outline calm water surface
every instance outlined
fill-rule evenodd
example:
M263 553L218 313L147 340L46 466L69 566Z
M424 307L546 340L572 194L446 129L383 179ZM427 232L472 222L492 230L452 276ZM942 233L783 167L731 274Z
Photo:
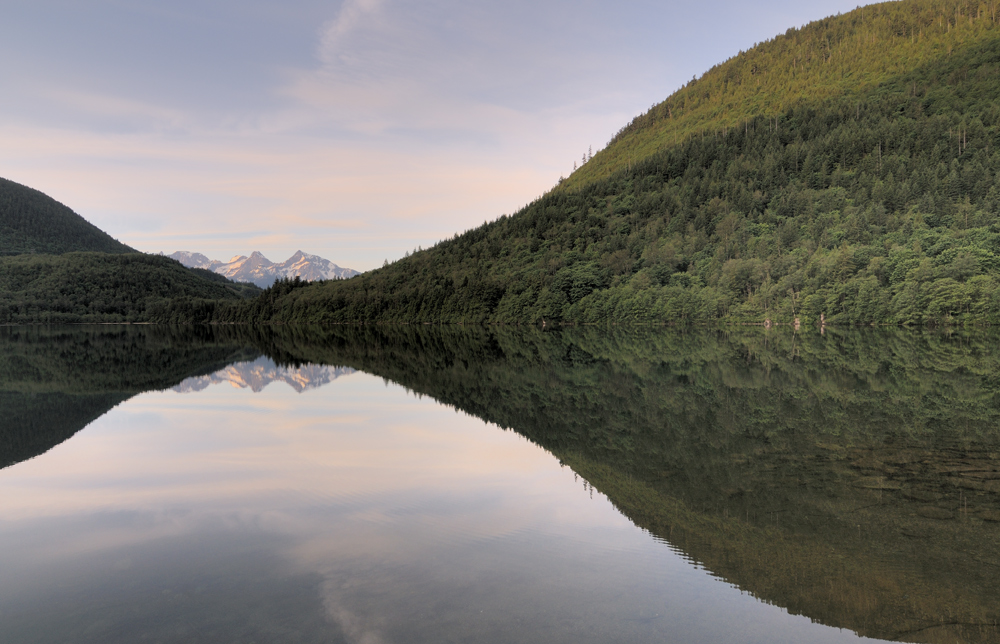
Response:
M0 473L0 627L5 642L850 642L872 635L912 641L991 641L996 614L977 588L995 589L994 440L996 400L987 350L959 339L886 340L926 351L915 363L922 386L891 370L859 390L857 369L827 374L836 362L822 351L860 358L830 338L808 340L806 356L776 339L601 337L536 334L531 338L411 330L393 337L368 332L272 337L264 333L218 337L207 331L14 329L2 336L7 465ZM932 373L960 386L961 414L938 402ZM803 427L871 419L859 434L843 428L802 436ZM942 365L936 341L969 358L959 367ZM946 432L947 419L966 424L959 434ZM936 408L915 412L914 400Z

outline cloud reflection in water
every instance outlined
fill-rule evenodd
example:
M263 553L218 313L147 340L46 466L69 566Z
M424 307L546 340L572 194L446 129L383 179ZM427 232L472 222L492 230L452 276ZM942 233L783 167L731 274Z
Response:
M567 467L522 437L360 373L322 389L317 387L349 373L325 368L281 369L258 359L246 373L232 368L180 388L198 395L179 396L173 391L145 393L123 404L47 454L0 472L0 603L3 621L23 641L53 641L73 633L78 641L133 641L153 632L162 642L235 634L260 641L436 642L443 640L493 642L671 641L696 642L858 641L855 635L816 625L759 602L705 573L625 519L601 494L590 494ZM245 383L247 388L200 386L222 381ZM291 383L294 388L263 387L274 379Z

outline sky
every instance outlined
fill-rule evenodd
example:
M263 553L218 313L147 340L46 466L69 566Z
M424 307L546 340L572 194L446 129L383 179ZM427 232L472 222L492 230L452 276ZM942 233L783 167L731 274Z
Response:
M0 176L45 192L123 242L143 252L193 251L222 260L259 250L273 261L283 261L300 249L362 272L519 209L550 189L591 148L595 154L624 124L715 64L793 27L856 7L857 1L780 0L752 3L729 0L549 0L543 1L395 0L0 0Z

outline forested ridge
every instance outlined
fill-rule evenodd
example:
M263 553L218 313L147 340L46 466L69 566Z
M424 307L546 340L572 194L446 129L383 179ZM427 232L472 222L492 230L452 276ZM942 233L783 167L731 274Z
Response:
M89 251L111 253L132 253L136 251L107 234L64 205L36 190L5 179L0 178L0 256L30 253L59 254L75 251Z
M255 295L261 291L255 285L233 283L223 277L196 269L190 269L167 257L137 253L118 254L89 252L72 252L59 255L27 254L0 258L0 324L116 322L147 322L164 302L182 298L205 298L218 303Z
M818 99L865 99L881 85L891 84L919 69L935 65L959 48L993 38L997 19L995 2L951 2L904 1L870 5L844 15L832 16L799 29L794 28L716 66L622 128L593 160L567 181L566 187L584 185L595 178L605 177L693 133L704 134L748 127L748 120L768 114L777 116L796 104L816 103ZM914 76L911 92L918 93L921 79Z
M175 301L158 312L162 321L350 323L354 322L677 323L717 320L760 322L825 321L846 324L1000 323L1000 110L994 102L1000 91L1000 32L994 3L905 0L870 6L795 29L717 66L626 126L606 148L550 192L512 216L505 216L352 280L295 287L285 283L250 302Z
M140 253L114 239L59 202L38 191L0 178L0 324L108 322L142 322L150 320L150 312L164 301L182 298L203 298L215 301L233 300L258 294L261 289L251 284L237 284L211 271L188 268L169 258Z

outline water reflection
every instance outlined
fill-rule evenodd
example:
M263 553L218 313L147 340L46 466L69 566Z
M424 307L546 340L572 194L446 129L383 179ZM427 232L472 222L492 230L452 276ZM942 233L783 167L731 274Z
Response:
M189 377L213 373L234 361L255 359L260 353L250 344L237 339L220 338L209 329L176 329L121 326L79 327L0 327L0 452L0 468L40 455L66 440L104 413L141 392L171 387Z
M51 641L55 634L81 628L99 638L174 640L211 633L268 641L744 641L837 641L849 634L811 624L810 620L873 637L911 641L991 641L997 638L994 592L1000 577L1000 453L997 339L993 335L828 330L824 337L782 332L571 331L544 333L519 329L251 329L52 331L5 338L0 402L36 424L18 426L17 436L46 428L38 395L80 396L71 422L81 424L144 389L199 390L197 397L166 391L139 396L41 457L5 470L0 477L0 540L5 547L0 594L3 622L20 624L20 641ZM300 385L252 394L274 379ZM310 385L362 370L322 391ZM248 384L248 388L206 386L223 381ZM157 374L137 366L153 360Z
M378 374L529 437L580 473L636 524L676 545L716 574L763 599L825 623L871 636L918 641L991 641L997 638L994 593L1000 579L1000 528L997 524L1000 392L997 335L831 330L824 336L750 330L738 333L585 330L560 333L399 330L366 329L326 331L317 351L328 360ZM276 336L273 351L282 352L284 341Z
M340 377L352 374L356 371L349 368L310 364L286 367L277 365L269 358L263 356L252 361L236 362L212 374L187 378L172 389L179 393L189 393L201 391L210 386L225 383L238 388L248 388L258 394L268 385L275 382L283 382L299 393L326 385Z

